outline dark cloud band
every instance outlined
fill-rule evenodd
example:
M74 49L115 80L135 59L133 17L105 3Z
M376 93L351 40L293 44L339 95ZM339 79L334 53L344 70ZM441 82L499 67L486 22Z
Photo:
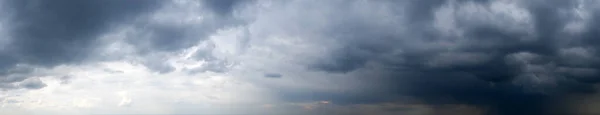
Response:
M565 26L572 22L572 16L575 10L585 10L591 12L592 17L596 17L595 9L580 8L585 2L567 1L547 1L543 3L536 1L518 1L508 4L521 8L529 18L522 20L502 20L504 16L516 14L503 14L494 12L494 7L504 10L512 10L507 7L503 9L498 4L508 1L451 1L440 0L436 1L412 1L406 3L416 7L407 7L407 13L408 19L396 19L407 20L407 25L396 25L403 27L387 28L380 26L370 26L357 20L345 19L357 22L329 27L334 33L325 33L328 37L338 39L344 46L332 53L329 60L309 65L310 68L336 73L346 73L362 69L368 69L369 63L379 63L383 70L394 74L388 77L386 81L378 81L397 94L411 95L431 103L457 103L478 105L492 108L490 114L510 115L515 114L549 114L549 107L555 105L566 96L574 94L594 94L596 90L593 86L600 78L596 72L600 68L596 67L597 49L593 44L596 34L594 21L583 29L584 31L575 35L564 32ZM448 33L438 27L445 20L451 20L448 29L457 33ZM527 22L516 27L509 26L520 21ZM406 34L398 35L397 31L392 30L405 30ZM336 15L349 17L341 13ZM464 11L472 13L463 15ZM491 18L480 18L486 16Z

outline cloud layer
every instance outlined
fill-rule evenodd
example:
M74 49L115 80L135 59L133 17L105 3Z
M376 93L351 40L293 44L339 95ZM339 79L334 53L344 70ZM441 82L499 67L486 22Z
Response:
M575 96L593 100L596 95L596 84L600 82L597 40L597 2L592 0L533 0L529 1L509 0L382 0L378 1L356 0L294 0L288 1L266 0L143 1L139 0L124 1L116 0L92 1L62 0L50 2L39 0L8 0L0 3L0 59L0 88L7 92L2 103L9 105L25 105L25 111L52 111L59 106L72 107L72 114L107 111L130 113L197 113L193 107L204 105L230 105L237 108L219 108L230 112L249 111L260 113L304 114L374 114L419 114L457 113L495 115L537 115L578 113L579 104L570 102ZM45 104L33 103L32 97L51 97ZM66 100L59 97L79 97L71 104L56 104ZM147 108L169 108L164 110L142 111ZM94 97L85 97L84 94L99 94ZM119 86L128 86L127 90Z

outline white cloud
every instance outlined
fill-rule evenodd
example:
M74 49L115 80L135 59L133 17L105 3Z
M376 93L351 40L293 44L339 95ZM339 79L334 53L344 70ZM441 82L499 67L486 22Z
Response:
M124 62L106 62L101 64L82 66L62 66L46 71L62 72L72 76L70 84L61 84L59 79L52 78L57 76L45 77L43 81L49 85L43 89L19 92L13 91L9 94L18 95L10 98L21 101L20 103L2 103L13 106L20 104L19 108L23 109L40 110L38 109L57 112L64 110L91 113L105 112L116 113L124 112L129 113L163 113L178 112L170 110L178 108L180 103L196 105L208 104L218 106L211 106L207 107L217 109L225 105L243 105L252 104L259 105L269 102L269 97L260 91L264 90L244 81L240 81L231 76L200 74L191 75L184 72L175 72L167 74L159 74L153 73L140 65ZM124 73L117 73L105 71L107 69L121 71ZM120 106L128 106L126 109L118 108ZM134 104L132 100L136 100Z
M132 102L132 99L131 99L126 91L120 91L122 92L118 92L118 95L122 98L118 105L119 106L130 106Z

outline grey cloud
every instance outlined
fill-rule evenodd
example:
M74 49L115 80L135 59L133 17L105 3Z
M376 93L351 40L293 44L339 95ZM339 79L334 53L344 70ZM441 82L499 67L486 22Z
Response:
M152 49L149 50L171 50L178 49L182 47L189 46L193 45L195 43L192 41L188 41L192 39L184 39L189 36L189 35L185 27L181 27L176 25L158 24L143 24L143 26L139 28L141 31L146 32L150 34L147 41L150 42L149 44ZM130 40L135 40L137 41L131 43L141 42L139 41L139 39L132 39Z
M207 7L213 11L219 14L224 15L228 15L232 13L235 9L233 9L237 6L244 4L244 3L254 1L252 0L204 0L203 2L205 5Z
M144 1L136 0L126 1L114 0L92 1L66 0L49 1L41 0L8 0L0 2L2 10L5 12L2 17L6 18L3 22L8 44L0 52L0 71L2 78L7 78L13 75L6 70L12 70L19 65L29 65L39 67L52 67L65 64L73 64L85 62L91 52L99 45L94 42L99 35L107 31L110 25L127 22L134 17L149 12L157 7L161 1ZM24 86L30 88L39 88L45 86L38 84L32 84ZM9 81L12 82L18 82L25 79Z
M1 80L0 78L0 89L4 90L17 89L23 88L28 89L38 89L46 87L47 85L40 80L39 78L35 77L31 77L31 75L16 74L12 74L2 78Z
M0 87L2 91L11 90L11 89L15 89L18 87L16 85L12 84L0 84Z
M560 100L571 95L596 93L595 84L600 82L598 56L598 29L600 25L596 20L600 16L592 0L581 2L570 0L497 1L485 0L388 0L375 1L345 0L292 1L273 2L275 16L266 18L270 26L260 29L299 37L324 49L333 49L314 62L304 65L309 69L333 74L360 75L365 77L365 82L378 88L357 93L284 90L279 95L288 101L329 100L337 104L376 103L401 100L408 95L428 104L438 105L451 104L464 104L491 109L489 115L518 115L522 114L539 115L555 112L568 112L561 109ZM141 63L153 71L167 73L175 70L167 61L166 57L176 51L196 45L221 29L251 23L255 20L243 20L233 15L240 6L255 1L239 0L210 0L200 1L206 8L188 9L184 6L163 7L165 1L117 0L87 1L71 0L49 1L35 0L11 0L2 2L4 11L10 12L8 23L9 45L0 51L0 89L22 88L37 89L46 86L38 79L24 75L32 70L17 68L18 64L52 67L57 65L84 62L98 45L95 40L100 34L108 32L111 25L129 25L137 31L126 38L126 42L134 46ZM193 68L192 72L227 72L231 63L213 55L213 46L196 52L193 58L208 61L202 68ZM168 20L172 18L189 18L175 14L204 12L209 11L203 21L196 23L184 23ZM578 20L585 25L580 33L566 33L562 30L572 22ZM160 9L165 11L167 19L161 20L145 14ZM576 10L588 11L590 16L584 19L574 19ZM280 73L263 73L264 77L282 78ZM373 69L382 74L359 73ZM523 11L503 11L513 9L511 5ZM505 1L509 4L497 4ZM548 110L555 107L560 109Z
M164 15L148 16L130 25L137 31L132 36L126 39L126 42L135 46L137 50L135 54L144 57L153 57L152 55L183 51L181 49L189 48L200 43L207 42L211 35L222 29L243 25L245 21L231 15L222 13L233 11L237 6L250 1L228 1L230 0L220 1L207 0L203 1L187 1L190 2L198 2L206 6L204 7L199 7L185 3L177 3L168 4L156 14L166 14ZM203 67L194 69L190 71L191 73L204 72L210 71L220 73L226 72L230 63L228 61L214 57L212 51L214 47L195 52L193 58L197 60L203 60L207 62ZM146 66L152 70L156 70L160 73L168 73L175 69L168 64L162 62L166 60L160 60L150 59L142 62ZM202 16L202 20L195 20L187 22L180 22L183 20L195 19ZM159 56L158 58L165 58L165 56Z
M102 35L113 31L117 27L128 25L136 31L128 34L125 43L136 48L135 54L127 54L142 57L147 57L151 59L141 59L141 63L151 69L161 73L167 73L175 70L165 60L157 59L163 57L151 57L153 55L176 51L193 46L200 41L207 39L209 35L220 29L243 23L231 15L220 15L221 13L234 11L235 6L241 5L243 1L190 1L206 3L206 8L211 8L215 11L199 8L190 8L183 6L165 7L169 5L173 5L175 1L150 0L113 0L91 1L69 0L48 1L42 0L7 0L0 3L2 10L6 12L2 14L6 19L3 26L8 38L2 42L9 42L0 52L0 72L3 77L11 74L5 70L10 70L18 65L28 65L47 68L67 64L77 64L89 62L98 59L117 59L112 57L94 57L97 50L104 44L98 40ZM155 13L177 14L185 11L206 16L200 24L183 24L179 22L183 18L197 18L178 15L159 17L166 19L162 20L153 17ZM218 67L223 64L216 62L210 71L227 71ZM161 12L157 10L166 10Z
M283 76L281 74L277 73L266 73L265 72L264 77L271 78L280 78Z
M314 65L309 66L311 69L315 69L327 71L332 72L341 72L343 73L351 71L361 67L367 63L369 54L361 54L357 52L359 52L363 51L361 50L353 50L351 51L356 51L357 53L355 53L347 51L340 51L340 53L333 54L333 60L327 60L321 61ZM347 50L351 50L350 48Z
M69 80L73 77L66 75L68 76L63 76L57 79L61 80L60 81L60 84L67 84L71 82L71 80Z
M2 78L4 79L0 80L5 83L9 83L18 82L22 81L28 78L28 76L27 75L19 74L11 74L13 75L9 75L5 77Z
M19 83L19 87L30 89L39 89L47 86L46 84L42 82L39 78L30 78L28 79L23 81Z
M139 53L144 54L155 51L176 51L184 48L188 48L199 43L201 41L207 40L210 35L216 32L220 29L241 25L245 23L244 20L241 20L231 15L220 15L224 12L230 12L235 9L234 5L242 5L246 0L241 1L237 0L205 0L201 1L187 1L190 2L199 2L204 4L208 8L197 7L192 5L186 4L171 3L169 7L163 8L164 12L157 12L166 14L162 17L161 16L155 17L149 16L144 19L134 23L131 25L140 33L136 33L137 38L127 38L128 43L136 45L140 51ZM186 20L198 18L198 17L202 17L202 21L187 23L180 20Z
M27 80L31 79L35 79L30 76L34 76L31 74L29 74L34 72L34 67L22 66L18 66L18 65L14 67L3 71L5 73L0 73L0 75L3 75L0 78L0 89L4 89L2 90L9 89L13 89L24 88L17 85L16 83L29 81ZM40 86L43 87L44 87L44 85Z
M209 71L218 73L222 73L227 71L228 69L228 67L229 63L225 61L214 61L212 62L206 63L203 67L199 68L197 68L195 72L205 72Z
M213 61L208 61L205 63L200 67L192 68L188 69L190 74L202 73L206 72L223 73L229 71L229 70L234 63L226 61L227 60L211 60Z
M119 23L142 13L147 12L157 5L157 1L146 1L142 2L136 1L120 1L116 0L98 1L61 0L57 1L30 0L28 1L14 0L12 1L4 1L4 4L10 6L4 10L12 12L8 17L10 17L9 33L12 38L9 48L10 50L5 53L10 54L11 58L16 58L19 62L51 66L64 63L82 61L85 57L87 52L94 47L94 40L98 34L103 33L109 24Z
M150 70L154 72L157 72L162 74L171 72L175 70L175 69L172 65L167 62L167 58L163 55L147 55L141 60L140 60L142 65L143 65Z
M194 74L195 73L211 72L220 73L228 72L231 66L236 64L236 63L229 61L225 59L222 59L214 55L213 51L216 47L215 44L209 41L205 41L204 43L200 45L201 47L196 50L193 54L192 58L196 60L202 60L206 62L200 67L190 69L190 73Z
M378 71L393 73L389 76L364 76L373 78L373 85L382 85L382 92L391 92L373 97L388 97L392 99L397 95L411 95L432 104L457 103L474 105L491 108L490 114L549 114L550 109L566 96L578 94L589 94L597 92L592 86L598 82L597 49L595 42L597 23L594 21L598 14L592 3L572 1L488 1L468 0L448 1L444 0L416 1L346 1L342 2L336 1L312 2L323 5L328 8L319 7L298 11L285 12L313 18L305 19L285 20L292 25L297 23L306 26L306 30L289 29L290 33L306 33L298 35L316 43L321 42L332 43L335 48L328 54L324 54L328 57L305 66L313 70L344 74L351 74L359 70L371 69L367 65L373 64L380 66ZM563 28L574 20L575 10L584 10L590 12L591 19L582 33L574 35L563 32ZM361 9L372 8L374 3L379 6L378 13L364 14L351 9ZM311 10L323 10L328 13L319 14ZM356 97L352 99L363 99L369 97ZM317 26L312 23L327 23ZM581 9L575 9L580 6L586 6ZM398 8L405 5L413 7L408 7ZM362 5L347 5L354 3ZM387 5L396 7L388 8Z

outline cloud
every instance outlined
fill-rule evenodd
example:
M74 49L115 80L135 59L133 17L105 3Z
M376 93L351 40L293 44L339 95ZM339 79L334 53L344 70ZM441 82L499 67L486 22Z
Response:
M203 2L205 5L207 7L212 10L212 11L222 15L227 15L233 13L233 12L237 5L238 6L246 2L249 2L253 0L204 0Z
M551 106L559 106L558 102L568 95L594 93L596 80L595 54L596 48L592 45L595 27L593 20L595 10L593 1L554 1L550 2L501 0L497 1L445 0L433 1L304 1L272 2L265 12L256 18L250 29L252 34L265 38L264 42L268 42L270 36L284 37L288 40L296 43L315 45L296 55L292 46L273 46L277 51L296 56L292 59L312 70L344 75L351 79L361 79L350 76L363 75L365 81L375 85L375 89L385 93L370 97L354 97L347 101L381 97L384 101L395 100L397 95L413 96L430 104L444 104L453 103L473 105L490 108L490 114L546 114ZM576 26L569 26L569 28L580 28L575 31L565 31L566 26L574 23L588 23L588 27ZM309 96L297 96L309 100L315 100ZM337 92L322 92L331 96ZM268 25L286 25L276 27ZM338 81L339 85L346 81ZM255 43L260 40L252 39Z
M281 74L275 73L268 73L264 74L264 77L273 78L280 78L283 76Z
M119 97L120 95L122 99L121 100L118 105L119 106L121 107L126 106L130 106L132 102L132 99L129 97L127 92L119 92L118 95L119 93Z
M211 34L222 28L240 23L234 16L220 16L221 12L203 11L212 8L223 10L228 9L232 11L234 7L226 4L241 4L234 1L228 2L220 6L212 7L222 4L209 1L175 1L171 2L161 1L143 1L135 0L131 1L109 0L96 2L92 1L63 0L52 2L38 0L28 1L8 0L1 3L3 11L1 34L5 36L2 40L3 46L0 52L0 65L2 76L7 76L12 73L5 71L14 69L18 65L27 65L36 68L50 68L62 65L92 63L100 61L121 60L125 59L136 61L159 73L167 73L176 70L165 60L165 55L171 55L175 52L191 47L202 41L208 39ZM222 72L226 71L225 63L211 62L212 64L204 70ZM118 48L116 52L106 50L116 50L110 48Z
M19 86L24 88L33 89L39 89L44 87L47 86L47 85L42 82L39 78L31 78L27 79L19 83Z
M10 12L8 16L7 29L9 35L12 39L10 44L4 54L11 56L7 59L14 59L21 63L37 65L50 66L71 62L83 61L87 53L95 47L94 41L97 37L96 36L104 32L109 25L122 22L149 11L158 4L158 1L147 1L143 2L110 0L98 2L66 0L51 2L35 0L33 1L4 1L5 11ZM6 67L12 65L2 65Z
M165 74L159 74L147 69L142 65L121 61L89 65L81 65L61 66L47 71L63 73L68 73L73 76L68 84L61 83L60 76L52 76L40 78L47 86L42 89L34 90L12 90L6 93L0 94L0 99L9 98L13 100L21 102L20 105L13 103L5 103L7 109L20 109L38 114L67 114L71 115L82 114L164 114L233 113L248 112L242 109L247 109L254 110L252 107L266 103L276 103L271 96L266 93L262 88L232 76L224 76L204 74L189 74L185 71L175 71ZM113 70L123 71L123 73L116 74L109 71L104 71L109 68ZM238 95L245 95L241 97Z
M84 108L95 113L103 109L134 113L152 112L157 113L197 113L209 108L234 113L248 109L261 114L265 110L256 108L266 104L272 110L284 105L282 110L299 114L305 113L332 114L355 113L360 110L384 114L431 114L468 112L464 114L487 114L491 115L569 113L575 104L561 104L573 97L595 95L599 72L597 38L597 2L589 0L571 1L549 0L518 1L510 0L412 0L402 1L386 0L376 1L354 0L303 0L281 1L262 0L148 1L84 1L64 0L56 1L1 1L0 36L7 36L0 39L0 88L5 89L38 89L29 91L13 90L9 94L24 94L22 100L34 97L50 97L42 105L21 101L27 109L45 105L41 108ZM117 91L126 91L131 95L120 96L111 95ZM214 108L210 107L235 105L238 109ZM360 111L356 114L374 114ZM269 81L265 77L279 79ZM130 105L123 108L112 107Z
M6 43L0 52L0 65L2 76L6 77L11 75L5 70L11 70L19 65L30 65L44 67L53 67L59 65L85 62L88 55L92 52L94 48L98 47L95 41L98 35L105 32L110 25L127 21L132 18L154 9L159 1L146 1L142 2L111 0L94 2L94 1L63 0L50 2L41 0L25 1L11 0L1 2L3 12L2 29L4 33L3 36Z

